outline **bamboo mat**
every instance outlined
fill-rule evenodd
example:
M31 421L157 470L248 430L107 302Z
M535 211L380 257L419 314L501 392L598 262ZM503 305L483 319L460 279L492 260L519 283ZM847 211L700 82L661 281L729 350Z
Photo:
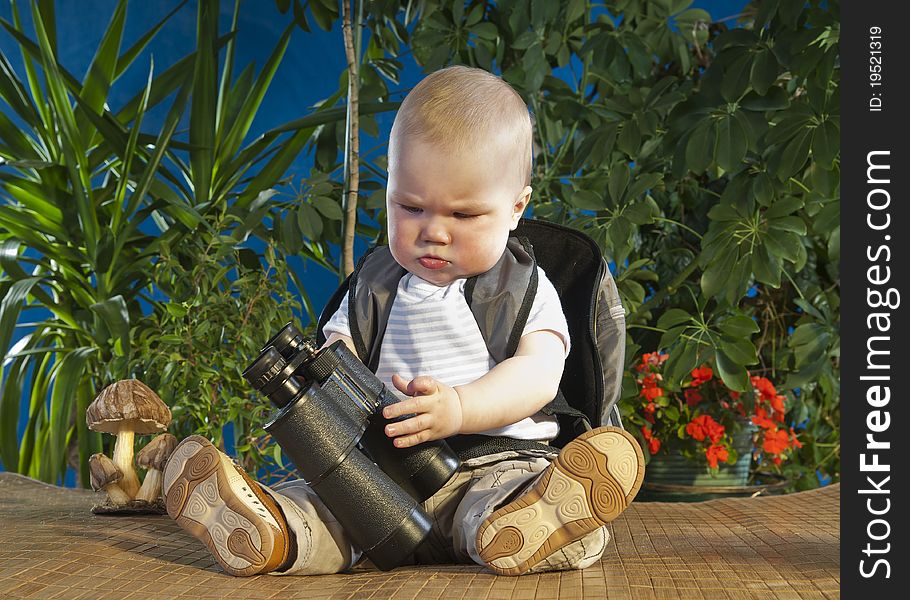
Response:
M50 486L16 474L0 473L0 598L276 598L468 600L483 599L630 598L839 598L839 485L783 496L723 499L697 503L635 503L610 525L613 539L601 561L586 570L501 578L476 565L430 565L380 572L364 561L347 574L308 577L274 577L236 578L223 574L201 543L183 531L165 515L129 517L93 515L94 492Z

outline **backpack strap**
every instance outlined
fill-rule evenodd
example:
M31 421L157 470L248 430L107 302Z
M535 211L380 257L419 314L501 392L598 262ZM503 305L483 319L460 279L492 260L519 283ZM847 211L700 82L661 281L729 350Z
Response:
M508 239L506 250L498 262L487 272L468 279L464 291L466 300L474 316L492 358L498 363L514 355L517 349L531 310L538 286L537 264L530 244L526 238L513 238Z
M348 317L352 336L358 355L365 358L364 363L374 373L378 367L379 352L400 279L406 274L406 270L396 262L387 246L380 246L372 249L362 257L349 282L348 295Z

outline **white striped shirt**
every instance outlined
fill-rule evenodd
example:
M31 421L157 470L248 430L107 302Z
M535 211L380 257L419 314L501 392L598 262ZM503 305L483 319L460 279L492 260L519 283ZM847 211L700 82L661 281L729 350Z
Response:
M446 286L437 286L407 272L400 281L381 345L377 376L387 387L402 399L406 397L392 385L392 376L395 372L407 381L422 375L430 376L451 387L467 384L485 375L496 363L490 355L475 319L464 297L465 279L460 279ZM567 356L570 349L568 329L556 290L543 271L538 267L539 281L538 288L523 335L542 330L551 330L559 334L565 343ZM551 441L559 431L555 418L539 412L512 424L481 433L489 435L502 435L520 439ZM350 336L347 295L324 329L327 338L333 333Z

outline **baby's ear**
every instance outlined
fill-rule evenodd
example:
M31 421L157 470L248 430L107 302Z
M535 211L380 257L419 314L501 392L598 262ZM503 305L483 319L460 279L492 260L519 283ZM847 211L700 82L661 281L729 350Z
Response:
M520 218L522 217L530 201L530 198L533 190L530 186L526 186L516 200L513 206L513 211L511 229L512 230L516 229Z

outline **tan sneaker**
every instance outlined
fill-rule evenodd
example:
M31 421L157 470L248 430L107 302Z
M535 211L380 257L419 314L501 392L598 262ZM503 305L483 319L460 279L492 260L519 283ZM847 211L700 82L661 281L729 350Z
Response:
M282 566L287 559L290 545L286 520L274 500L236 464L204 437L194 435L184 439L175 449L165 466L162 488L168 513L182 528L206 544L213 556L227 573L237 576L249 576L269 572Z
M644 458L640 446L632 435L622 429L614 427L600 427L583 434L566 445L557 457L524 494L495 511L480 526L476 540L476 546L481 557L492 570L501 575L519 575L525 573L554 553L617 518L630 503L640 488L644 473Z

